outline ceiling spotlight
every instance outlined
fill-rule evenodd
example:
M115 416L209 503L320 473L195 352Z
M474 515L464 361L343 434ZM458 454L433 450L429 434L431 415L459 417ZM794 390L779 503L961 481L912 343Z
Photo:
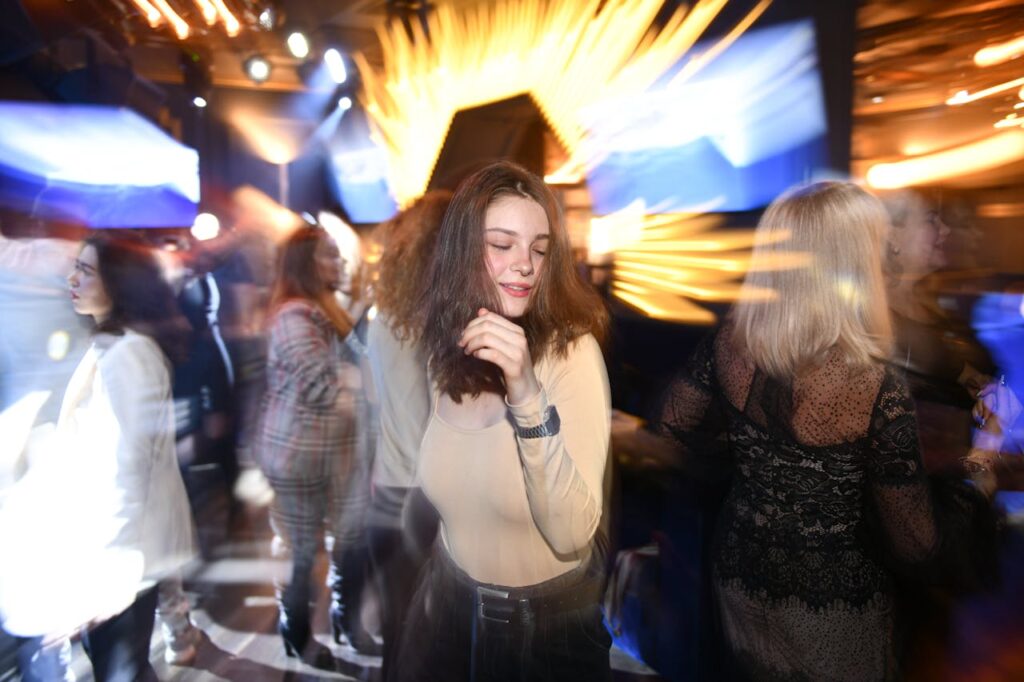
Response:
M353 103L350 97L346 96L342 96L338 101L338 108L343 111L347 111L352 107Z
M273 7L267 6L262 10L258 16L258 22L261 28L268 31L273 29L276 17Z
M333 81L338 84L344 83L347 78L347 72L344 61L339 51L333 47L324 52L324 60Z
M205 108L207 105L207 101L204 97L200 96L195 96L193 99L193 103L195 107L200 108Z
M254 55L245 61L244 66L245 71L251 80L257 83L264 83L269 77L271 69L270 65L266 58L260 55Z
M220 224L218 218L214 215L207 212L196 214L193 225L190 231L193 236L200 241L204 241L215 238L220 233Z
M302 32L294 31L289 34L287 38L287 45L290 52L293 56L299 59L303 59L309 55L309 44L307 38Z

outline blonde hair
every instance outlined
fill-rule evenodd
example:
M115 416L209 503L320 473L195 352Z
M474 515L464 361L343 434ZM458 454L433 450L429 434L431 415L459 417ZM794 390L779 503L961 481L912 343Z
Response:
M888 228L888 215L878 199L850 182L822 182L790 190L771 203L757 227L753 260L744 283L744 294L735 309L733 338L759 368L775 378L794 378L802 368L819 361L832 349L838 350L850 365L865 366L888 357L892 334L881 263L883 245ZM780 267L784 253L805 252L810 261L799 267ZM774 292L768 300L758 300L757 291Z

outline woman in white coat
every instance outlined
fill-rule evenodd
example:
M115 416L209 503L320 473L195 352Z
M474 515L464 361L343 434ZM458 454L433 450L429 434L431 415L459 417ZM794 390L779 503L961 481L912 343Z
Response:
M62 634L82 625L82 640L97 680L137 680L150 673L149 646L157 603L157 582L177 572L193 555L192 520L175 453L169 357L179 352L186 328L151 250L141 242L93 237L86 241L67 280L75 312L93 317L96 326L92 344L75 371L66 390L59 417L53 467L40 469L40 489L49 503L36 502L34 514L29 494L5 502L5 516L12 517L10 504L20 505L45 527L33 526L37 541L19 543L20 580L5 572L4 628L22 636ZM57 508L62 509L51 530L61 536L60 556L53 556L37 540ZM65 495L57 507L55 488Z

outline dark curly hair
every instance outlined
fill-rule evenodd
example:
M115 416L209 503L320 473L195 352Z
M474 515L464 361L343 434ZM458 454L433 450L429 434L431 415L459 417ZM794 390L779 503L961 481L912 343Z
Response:
M114 235L96 234L84 240L83 247L91 246L96 250L98 275L111 302L110 314L95 327L97 332L121 335L129 328L152 338L171 361L180 362L185 359L191 326L181 312L170 284L166 280L152 247L142 240L129 234Z
M387 316L394 331L403 340L418 339L421 333L418 304L423 291L429 284L427 277L442 221L453 196L448 190L436 190L427 193L390 220L378 226L375 231L375 238L382 247L375 290L375 303L379 311Z

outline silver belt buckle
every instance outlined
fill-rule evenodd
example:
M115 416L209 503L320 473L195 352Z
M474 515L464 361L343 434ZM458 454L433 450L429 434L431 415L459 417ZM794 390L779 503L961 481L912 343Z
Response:
M507 624L512 623L511 612L507 618L488 614L486 599L488 598L505 602L514 609L514 604L509 600L510 592L503 590L498 590L478 585L476 589L478 597L478 614L481 619Z

